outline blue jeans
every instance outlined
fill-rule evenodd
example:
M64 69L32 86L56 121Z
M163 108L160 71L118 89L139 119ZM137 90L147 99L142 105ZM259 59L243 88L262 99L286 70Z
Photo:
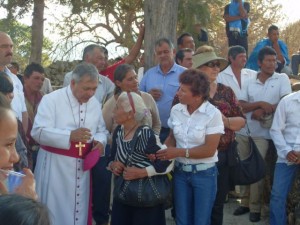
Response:
M286 206L286 200L289 192L293 183L294 178L297 171L299 167L298 165L288 165L285 163L276 163L274 175L274 179L271 193L270 210L270 224L275 225L287 225Z
M175 166L174 177L174 192L176 216L176 225L209 225L210 223L211 213L214 202L216 196L217 188L217 167L215 166L206 170L200 171L189 172L185 172Z

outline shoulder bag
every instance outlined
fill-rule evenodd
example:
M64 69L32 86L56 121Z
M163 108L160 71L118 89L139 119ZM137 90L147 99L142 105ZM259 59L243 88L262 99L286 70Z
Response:
M250 131L247 124L248 134L248 142L250 150L250 153L247 159L241 160L239 156L236 143L232 145L231 154L231 160L236 161L235 165L230 169L230 173L231 181L232 181L234 185L247 185L255 183L265 177L266 173L265 162L260 153L253 139L250 134Z

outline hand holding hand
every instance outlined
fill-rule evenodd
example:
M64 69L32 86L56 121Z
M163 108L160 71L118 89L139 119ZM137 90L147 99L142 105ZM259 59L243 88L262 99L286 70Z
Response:
M177 148L173 147L168 147L168 148L157 151L156 154L157 159L164 160L168 160L173 159L177 157L180 157L181 150Z

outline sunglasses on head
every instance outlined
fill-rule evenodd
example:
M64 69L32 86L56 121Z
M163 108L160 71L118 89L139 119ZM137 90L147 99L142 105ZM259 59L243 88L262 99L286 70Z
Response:
M220 68L221 64L219 61L214 61L216 62L209 62L205 64L204 65L211 68L217 67Z

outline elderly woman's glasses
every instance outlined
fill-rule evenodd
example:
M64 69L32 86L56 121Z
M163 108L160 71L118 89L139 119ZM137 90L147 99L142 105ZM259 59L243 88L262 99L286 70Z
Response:
M218 61L214 62L209 62L205 64L204 65L211 68L218 67L219 69L221 65L222 64Z

